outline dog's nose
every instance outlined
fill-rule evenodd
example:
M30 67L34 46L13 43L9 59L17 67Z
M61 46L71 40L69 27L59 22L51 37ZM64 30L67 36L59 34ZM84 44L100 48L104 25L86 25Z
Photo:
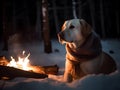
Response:
M58 32L58 37L59 37L64 40L64 35L61 31L59 34Z

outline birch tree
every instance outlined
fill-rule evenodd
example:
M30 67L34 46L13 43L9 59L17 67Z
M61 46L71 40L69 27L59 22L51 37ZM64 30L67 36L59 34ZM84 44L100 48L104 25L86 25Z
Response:
M50 32L49 28L50 30L49 25L48 11L48 5L47 0L42 0L42 9L43 23L43 32L44 46L44 52L47 53L51 53L52 51L52 49L50 37Z
M76 9L76 4L75 0L72 0L72 7L73 11L72 9L73 13L73 17L76 19L77 18Z

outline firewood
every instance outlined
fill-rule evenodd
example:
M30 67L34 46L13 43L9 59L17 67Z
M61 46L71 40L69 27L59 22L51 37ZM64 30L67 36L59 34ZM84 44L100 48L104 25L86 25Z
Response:
M0 65L4 65L5 66L9 63L7 59L6 60L5 56L0 56Z
M52 65L50 66L30 66L31 70L34 72L44 74L51 74L55 75L59 73L58 72L59 67L56 65Z
M38 78L43 79L41 78L46 78L49 76L45 74L42 74L34 72L26 71L12 67L11 67L0 65L0 79L5 79L3 78L12 79L17 77L21 77L32 78Z
M12 78L19 77L37 78L44 78L48 76L48 74L52 74L57 75L58 73L59 67L57 65L45 66L41 66L31 65L29 66L30 70L31 71L27 71L20 69L19 69L12 67L7 66L8 62L9 64L9 60L7 60L4 56L1 56L0 59L0 78L4 78L2 77L10 79Z

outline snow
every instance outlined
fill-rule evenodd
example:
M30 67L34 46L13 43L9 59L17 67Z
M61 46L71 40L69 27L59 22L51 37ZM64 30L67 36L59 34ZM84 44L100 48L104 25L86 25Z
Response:
M65 59L65 53L66 53L64 45L62 45L56 40L52 40L52 45L53 53L49 54L45 54L43 50L44 50L43 45L44 47L43 42L39 42L23 43L22 44L18 42L16 43L12 42L15 40L9 42L10 44L9 48L9 52L0 52L0 54L6 54L8 58L11 56L16 57L21 54L24 49L27 52L25 53L30 53L31 55L29 59L30 59L31 64L36 65L52 65L56 64L60 67L58 75L49 75L49 77L44 79L23 78L16 78L12 80L6 81L0 80L0 90L120 90L120 59L119 52L120 54L120 41L118 40L112 39L114 40L109 39L111 40L102 40L102 42L103 50L111 55L115 60L117 64L118 70L108 75L105 75L101 74L97 75L91 74L93 75L88 75L84 77L79 80L76 80L71 83L67 83L63 82L63 78ZM113 54L109 53L110 49L111 50L115 52Z

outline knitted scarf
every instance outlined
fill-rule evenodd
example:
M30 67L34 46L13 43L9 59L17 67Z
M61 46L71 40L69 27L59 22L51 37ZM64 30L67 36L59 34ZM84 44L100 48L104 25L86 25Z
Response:
M96 57L102 52L102 48L101 44L100 39L95 33L91 33L86 39L84 43L77 48L75 48L75 49L70 47L69 44L66 44L66 52L67 50L66 58L69 60L80 62L81 62L92 59Z

